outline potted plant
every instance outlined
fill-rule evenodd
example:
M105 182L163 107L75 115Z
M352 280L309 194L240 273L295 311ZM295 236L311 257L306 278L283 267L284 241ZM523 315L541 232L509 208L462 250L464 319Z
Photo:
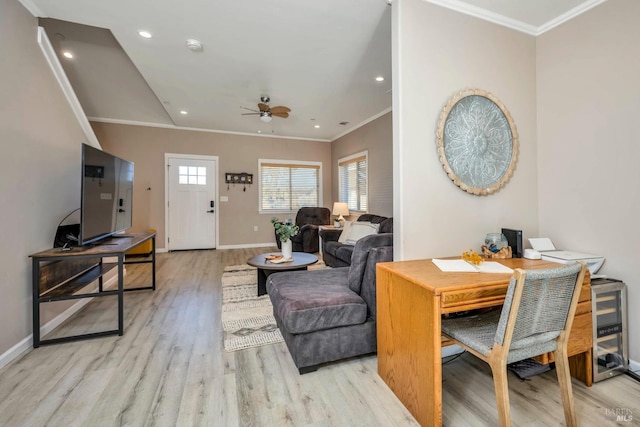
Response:
M290 218L283 222L281 222L278 218L274 217L270 220L274 226L276 234L281 243L282 249L282 254L284 259L291 259L292 255L292 246L291 237L297 235L299 231L299 227L293 223L292 219Z

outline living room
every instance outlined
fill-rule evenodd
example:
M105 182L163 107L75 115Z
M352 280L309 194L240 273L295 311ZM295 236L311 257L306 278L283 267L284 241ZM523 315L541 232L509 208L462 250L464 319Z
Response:
M627 282L629 307L640 300L632 269L639 255L635 242L640 238L633 222L640 195L634 187L639 179L634 159L640 150L633 140L632 123L640 108L635 101L639 98L637 42L640 38L634 17L639 16L638 4L631 0L609 0L536 37L420 0L394 1L394 112L377 120L393 121L393 207L396 259L405 260L454 255L478 245L486 233L505 227L519 227L527 237L550 236L558 247L606 255L602 273ZM62 217L77 203L79 143L86 138L49 71L35 40L36 19L13 0L2 0L2 55L14 61L2 61L2 92L6 94L1 117L5 145L2 194L7 202L3 214L7 228L2 253L2 320L6 326L0 333L0 354L5 355L29 336L31 328L30 264L27 255L50 246L53 231ZM454 93L470 86L489 90L502 100L516 120L520 144L518 163L510 182L496 194L484 197L470 196L454 186L442 169L435 148L435 128L442 106ZM110 136L127 139L155 137L157 133L181 133L147 128L124 131L125 126L93 122L92 126L106 149L124 157L135 154L136 147L120 147ZM629 310L629 356L637 371L640 358L640 342L636 328L639 315ZM331 206L337 184L326 173L324 205ZM335 160L333 148L318 148L327 172ZM226 237L220 242L228 245L266 242L263 238L234 242ZM229 198L255 196L255 185L244 194L234 194ZM162 187L153 183L151 193L161 195ZM258 230L269 230L267 216ZM229 168L244 168L245 164L229 164ZM155 169L164 166L156 157ZM246 167L256 168L255 158ZM48 321L58 313L46 313Z

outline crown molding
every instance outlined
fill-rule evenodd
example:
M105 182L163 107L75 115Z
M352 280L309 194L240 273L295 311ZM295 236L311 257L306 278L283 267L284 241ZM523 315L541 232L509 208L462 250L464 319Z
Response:
M326 139L298 137L294 137L270 134L263 134L243 132L239 132L199 128L185 127L167 124L163 124L148 122L133 121L95 117L88 117L89 121L114 124L118 124L136 126L150 127L189 131L226 134L268 138L287 139L305 141L327 142L331 142L331 140Z
M385 109L379 113L369 118L358 124L346 131L336 136L331 139L331 142L335 141L340 138L351 133L367 124L388 113L392 111L392 107L390 107Z
M471 16L500 25L528 34L536 36L537 27L522 22L488 10L475 6L469 4L459 0L422 0L424 1L462 13Z
M476 6L472 5L460 0L422 0L443 7L499 25L534 36L538 36L568 21L602 3L608 0L589 0L559 16L537 27Z
M538 27L538 32L535 36L539 35L556 27L597 6L607 1L608 0L591 0L585 2L578 6L572 9L552 20Z

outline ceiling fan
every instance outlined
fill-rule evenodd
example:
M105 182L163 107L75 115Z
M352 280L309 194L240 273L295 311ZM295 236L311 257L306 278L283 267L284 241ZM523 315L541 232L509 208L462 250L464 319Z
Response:
M244 107L240 107L253 112L251 113L243 113L242 115L260 115L260 120L267 123L271 121L273 116L277 117L286 118L289 116L289 112L291 111L288 107L282 106L269 107L268 102L269 104L270 98L267 96L263 96L260 98L261 102L257 104L259 109L260 110L255 110L250 108Z

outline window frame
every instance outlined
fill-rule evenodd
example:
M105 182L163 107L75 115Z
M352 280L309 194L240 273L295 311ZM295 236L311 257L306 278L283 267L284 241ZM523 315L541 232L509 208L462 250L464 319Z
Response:
M318 172L318 195L317 206L319 207L323 206L323 183L322 162L316 161L288 160L276 159L258 159L258 214L280 214L284 213L289 214L297 213L297 210L287 209L263 209L262 172L263 164L271 164L287 166L287 165L295 167L296 166L317 168Z
M354 209L349 208L349 211L359 214L367 213L369 209L369 167L368 150L364 150L348 156L343 157L338 159L337 164L338 190L338 201L348 203L348 200L343 200L342 195L343 195L343 191L341 175L341 167L345 164L356 163L357 159L364 157L366 165L366 180L365 184L366 194L366 209L362 210Z

